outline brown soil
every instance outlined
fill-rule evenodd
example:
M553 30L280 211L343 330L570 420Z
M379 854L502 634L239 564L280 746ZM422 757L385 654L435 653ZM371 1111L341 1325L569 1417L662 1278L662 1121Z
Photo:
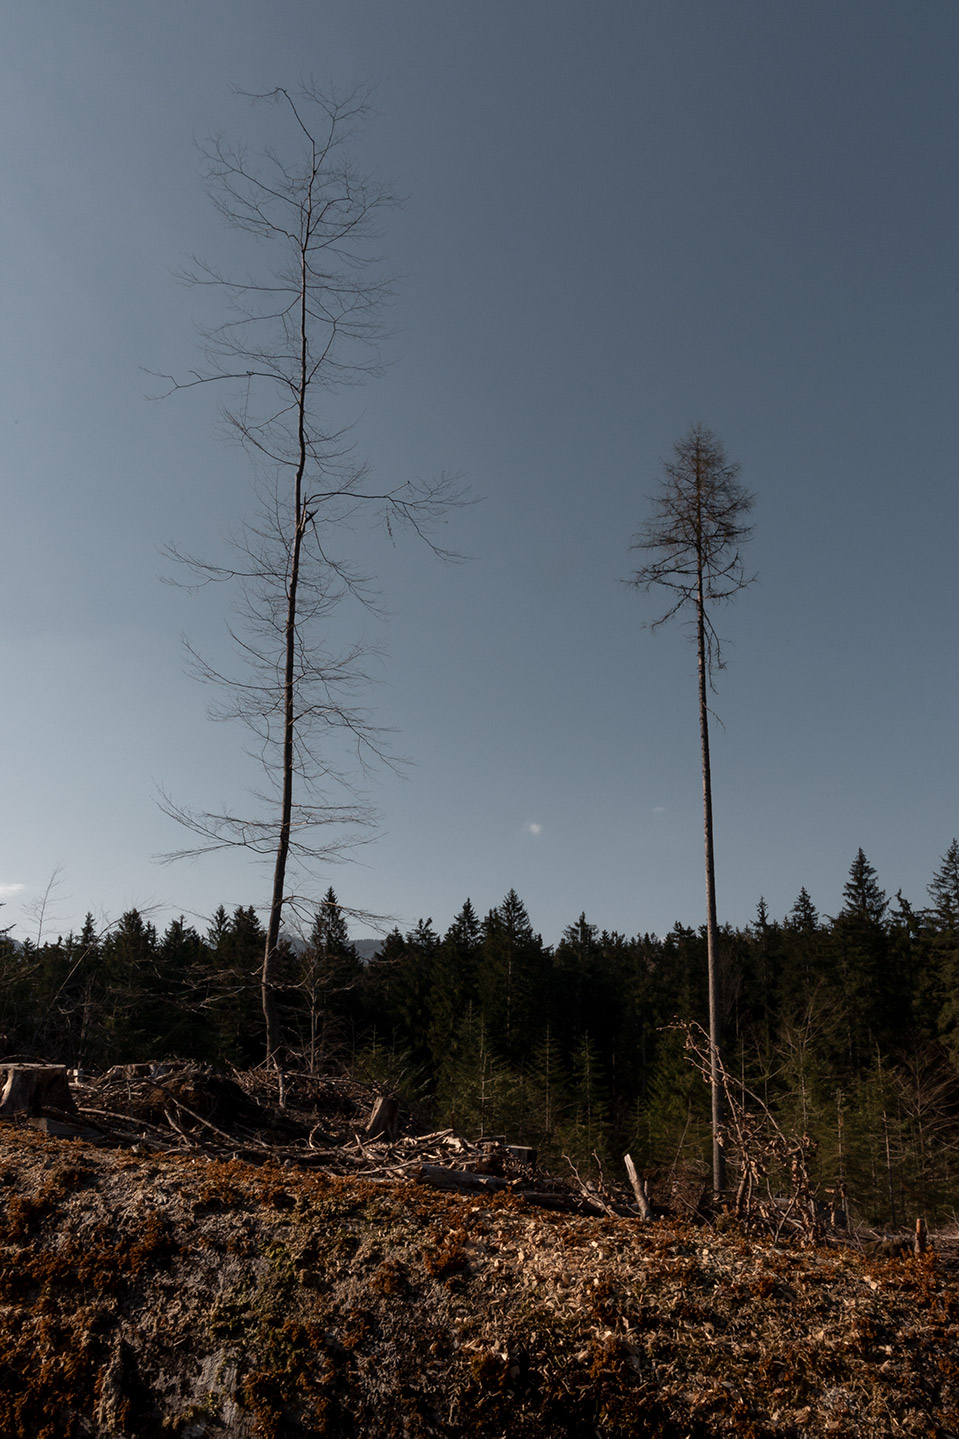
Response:
M474 1439L592 1436L941 1435L959 1434L959 1286L941 1256L869 1260L850 1248L791 1248L669 1218L645 1226L630 1218L551 1213L506 1192L480 1196L438 1193L401 1180L376 1181L275 1163L123 1149L43 1135L20 1121L0 1124L0 1439L129 1439L324 1435L376 1439L469 1434Z

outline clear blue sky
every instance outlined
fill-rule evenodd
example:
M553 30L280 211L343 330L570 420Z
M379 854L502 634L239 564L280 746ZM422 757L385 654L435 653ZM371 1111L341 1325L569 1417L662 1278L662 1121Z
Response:
M471 560L445 569L408 543L356 540L393 610L375 710L415 763L404 783L384 774L373 787L383 832L354 862L316 875L349 905L445 928L468 894L482 914L515 887L548 942L579 915L629 934L704 920L694 653L678 629L644 631L653 605L625 587L631 539L672 442L695 420L716 429L755 495L754 587L721 617L730 665L720 678L713 752L720 918L746 924L761 894L780 918L804 884L823 913L835 913L857 847L916 905L959 824L959 646L956 620L959 7L951 0L723 0L441 3L437 0L47 1L8 8L0 57L3 556L0 920L36 933L32 912L56 865L63 865L47 926L61 932L94 912L153 907L154 922L267 899L268 873L236 854L163 869L150 858L183 842L154 802L158 785L196 807L237 806L256 777L236 736L204 719L208 696L183 674L180 631L217 652L224 616L219 593L189 597L161 584L163 542L210 548L248 507L246 461L218 436L214 398L202 391L152 405L147 369L182 372L194 364L198 297L171 277L189 253L215 259L236 253L200 185L193 135L258 133L230 86L262 91L306 77L373 84L377 109L361 157L407 198L388 222L382 250L401 277L386 376L331 402L334 419L355 421L358 450L384 479L461 471L483 502L455 516L447 538Z

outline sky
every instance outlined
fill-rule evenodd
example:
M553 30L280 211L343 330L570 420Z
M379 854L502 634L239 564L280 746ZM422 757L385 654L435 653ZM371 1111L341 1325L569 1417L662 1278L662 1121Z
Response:
M152 372L183 375L199 362L195 324L216 316L175 275L192 254L224 265L251 263L204 193L196 144L212 134L285 144L235 93L299 84L372 87L374 106L356 160L404 198L385 223L380 249L398 281L383 376L329 398L331 424L352 424L357 453L384 482L456 472L477 501L451 515L442 540L468 558L444 566L407 537L351 536L359 563L374 570L391 620L363 633L384 651L369 703L411 766L371 777L378 837L315 875L316 890L405 928L428 916L442 933L468 896L483 915L515 887L547 943L578 918L630 935L705 922L695 653L679 626L649 632L656 604L628 587L631 543L675 441L696 421L716 431L756 499L748 561L757 581L717 618L728 652L714 700L713 775L720 920L747 925L761 896L780 919L804 885L822 914L838 913L850 864L861 846L886 890L918 904L959 825L957 613L958 7L953 0L629 0L488 0L477 6L434 0L243 0L49 0L9 8L0 63L2 449L0 922L35 940L140 907L160 929L181 912L202 929L216 907L266 903L270 873L245 852L159 865L185 838L156 802L161 789L194 808L239 807L259 779L240 733L206 719L209 694L185 673L181 636L218 658L228 615L223 589L191 595L163 584L165 543L210 554L250 511L248 462L222 435L215 397L202 388L158 402Z

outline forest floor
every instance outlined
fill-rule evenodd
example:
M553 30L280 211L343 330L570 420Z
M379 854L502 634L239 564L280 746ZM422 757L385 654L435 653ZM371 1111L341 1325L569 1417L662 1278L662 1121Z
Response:
M182 1143L159 1143L160 1115L142 1118L146 1142L50 1135L23 1117L0 1124L0 1439L294 1438L321 1435L379 1439L470 1434L475 1439L623 1439L627 1436L959 1436L959 1276L945 1244L920 1257L867 1258L851 1242L799 1246L669 1214L643 1225L635 1216L546 1210L511 1184L489 1193L440 1192L401 1174L359 1174L344 1164L296 1164L282 1148L234 1157L202 1151L189 1135L229 1134L224 1115L188 1126L166 1106ZM364 1098L357 1090L351 1125L342 1090L337 1114L313 1115L311 1156L344 1148ZM77 1089L81 1113L106 1115L106 1078L96 1094ZM352 1134L372 1168L373 1146ZM386 1147L394 1170L403 1138Z

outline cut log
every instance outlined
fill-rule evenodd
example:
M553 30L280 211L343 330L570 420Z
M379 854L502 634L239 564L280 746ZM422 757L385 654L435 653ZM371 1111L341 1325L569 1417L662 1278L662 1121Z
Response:
M395 1142L399 1133L399 1108L397 1100L390 1096L381 1096L376 1101L366 1128L365 1134L368 1139L384 1138L391 1143Z
M921 1217L916 1220L914 1244L914 1253L918 1256L925 1254L928 1242L928 1234L927 1225L925 1219Z
M627 1153L624 1158L628 1178L640 1212L640 1217L643 1222L652 1222L653 1214L646 1191L644 1181L640 1179L630 1154Z
M17 1064L6 1067L6 1080L0 1102L0 1117L8 1117L15 1114L39 1115L45 1110L53 1110L61 1114L76 1116L77 1110L69 1088L65 1066L33 1064Z
M507 1145L507 1151L512 1159L517 1163L534 1167L536 1166L537 1158L537 1150L533 1147L514 1145Z
M913 1252L914 1248L914 1240L912 1236L890 1236L886 1235L871 1241L867 1241L863 1246L863 1253L870 1257L881 1258L896 1258L903 1257Z
M27 1124L34 1129L54 1137L65 1138L79 1138L95 1140L99 1137L98 1131L79 1121L75 1122L65 1122L47 1115L33 1116L27 1115L25 1119Z
M454 1170L430 1164L421 1164L416 1175L418 1182L434 1188L464 1192L499 1191L510 1187L511 1180L480 1174L475 1172Z

